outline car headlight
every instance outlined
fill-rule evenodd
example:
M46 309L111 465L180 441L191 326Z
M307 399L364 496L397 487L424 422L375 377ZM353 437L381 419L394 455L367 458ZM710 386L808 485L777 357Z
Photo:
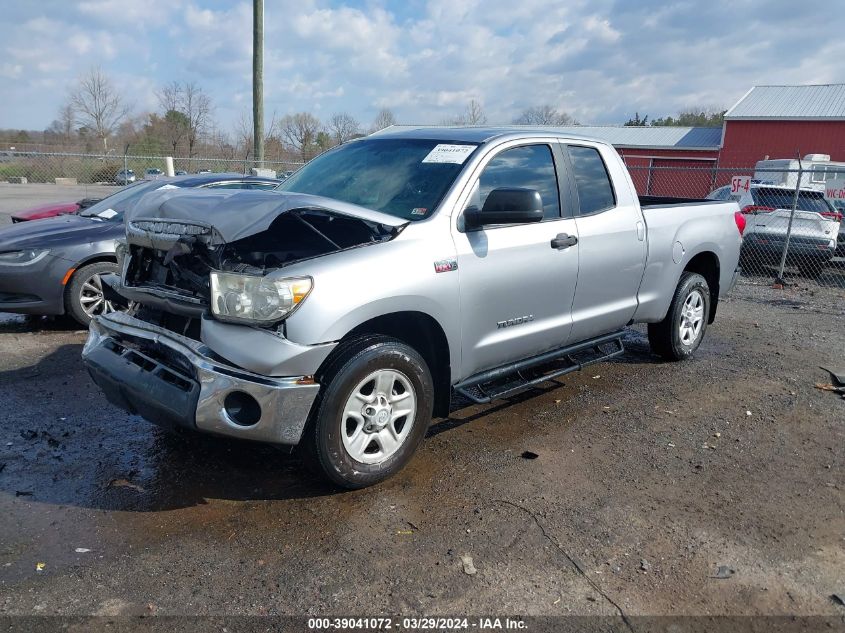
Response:
M28 249L24 250L0 252L0 264L11 266L21 266L33 264L44 258L49 252L49 250L43 249Z
M210 273L212 314L219 319L226 321L270 324L286 317L307 297L313 287L313 280L309 277L287 278L280 279L214 271Z

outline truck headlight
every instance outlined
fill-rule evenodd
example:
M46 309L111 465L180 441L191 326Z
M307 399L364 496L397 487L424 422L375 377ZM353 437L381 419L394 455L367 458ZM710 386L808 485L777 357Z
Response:
M24 250L0 252L0 264L12 266L21 266L33 264L44 258L50 251L46 249L28 249Z
M214 271L210 274L212 314L219 319L226 321L270 324L286 317L307 297L313 287L313 280L309 277L287 278L280 279Z

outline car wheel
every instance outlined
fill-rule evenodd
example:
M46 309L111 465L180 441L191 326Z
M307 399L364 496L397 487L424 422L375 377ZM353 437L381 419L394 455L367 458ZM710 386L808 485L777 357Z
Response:
M652 351L667 360L675 361L689 358L699 346L705 334L710 307L710 290L705 278L696 273L683 272L666 316L662 322L649 324L648 337Z
M318 378L323 386L313 407L303 441L306 460L313 469L335 484L348 489L362 488L382 481L402 469L408 462L424 437L431 420L433 404L433 383L428 366L416 350L397 340L381 336L366 336L343 344L328 362L325 372Z
M113 303L104 297L101 275L118 272L118 264L111 262L96 262L80 268L75 272L67 286L65 301L67 313L82 325L86 327L94 316L114 311L116 309Z

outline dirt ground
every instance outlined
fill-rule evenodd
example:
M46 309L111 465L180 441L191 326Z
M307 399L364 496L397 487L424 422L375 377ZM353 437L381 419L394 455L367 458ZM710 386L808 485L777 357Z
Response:
M821 615L842 619L845 609L832 595L845 595L845 399L813 386L831 379L819 366L845 366L845 296L840 290L799 287L778 290L744 281L721 307L694 361L669 365L651 356L641 328L629 332L626 355L505 403L457 408L448 420L438 420L409 468L383 485L356 492L337 492L304 474L296 458L271 447L191 435L171 435L108 405L83 370L79 357L85 334L64 321L30 320L4 315L0 329L0 615L442 614ZM465 574L461 556L471 556L477 573Z

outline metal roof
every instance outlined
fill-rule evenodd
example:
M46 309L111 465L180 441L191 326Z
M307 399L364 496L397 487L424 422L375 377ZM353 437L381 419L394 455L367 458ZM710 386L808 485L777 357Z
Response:
M582 138L602 141L616 146L660 149L667 148L714 150L719 149L721 142L721 128L685 127L667 127L585 126L522 126L484 127L418 126L398 125L387 128L374 134L380 137L424 138L435 140L446 140L482 143L492 138L506 134L532 132L560 135L575 139Z
M702 149L715 150L720 148L722 131L721 127L716 128L704 127L644 126L577 126L564 128L583 135L601 139L615 146L628 147Z
M771 85L755 86L748 92L726 113L725 118L730 120L749 119L845 119L845 84L827 84L823 85Z

